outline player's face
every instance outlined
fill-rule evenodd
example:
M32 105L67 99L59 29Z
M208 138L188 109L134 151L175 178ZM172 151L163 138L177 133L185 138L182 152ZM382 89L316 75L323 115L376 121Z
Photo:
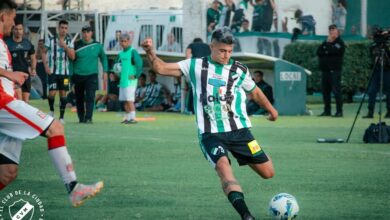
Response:
M131 42L129 39L121 39L120 42L121 47L124 48L128 48L130 46Z
M23 25L19 24L19 25L14 26L13 30L13 34L16 38L20 38L23 37L24 33L24 30Z
M61 24L59 27L59 35L62 36L66 36L68 33L68 25L64 24Z
M16 10L12 9L14 10L10 10L4 11L1 13L0 14L0 22L4 23L3 24L3 32L4 36L10 36L11 32L12 32L12 28L14 25L14 19L16 15Z
M83 31L82 34L83 40L87 42L91 41L92 37L92 31Z
M211 51L211 56L212 60L218 63L223 64L228 64L233 50L233 45L218 42L214 42L210 45Z

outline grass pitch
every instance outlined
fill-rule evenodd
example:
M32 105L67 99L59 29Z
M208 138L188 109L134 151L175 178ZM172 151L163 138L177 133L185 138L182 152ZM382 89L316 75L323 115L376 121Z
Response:
M157 121L141 122L135 125L121 125L121 114L94 112L94 124L79 124L75 113L68 111L65 116L68 149L73 159L79 182L87 183L103 180L106 186L99 195L78 208L71 207L63 184L52 165L47 153L46 140L42 137L24 143L18 179L0 193L0 199L5 195L16 190L30 191L39 196L44 205L44 219L175 219L182 220L224 219L240 219L223 194L217 176L200 151L196 134L195 117L178 114L162 113L138 113L139 117L156 117ZM349 143L330 144L326 143L320 144L316 143L316 138L346 138L356 112L357 104L346 104L343 118L321 118L314 116L281 116L277 122L269 122L263 117L252 117L252 132L266 152L272 157L276 172L275 177L269 180L263 180L247 167L238 167L236 161L232 163L235 174L243 188L248 206L257 219L271 219L267 214L268 203L272 196L281 192L288 192L296 197L300 206L299 219L321 220L348 219L390 219L390 144L362 144L363 132L373 120L359 118ZM46 101L33 101L32 104L47 111ZM319 114L322 108L320 104L309 105L315 114Z

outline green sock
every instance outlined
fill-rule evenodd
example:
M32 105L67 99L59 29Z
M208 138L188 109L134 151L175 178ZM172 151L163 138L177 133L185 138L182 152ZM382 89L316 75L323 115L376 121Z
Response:
M243 218L245 214L250 214L249 210L244 200L244 196L242 192L235 191L231 191L228 195L228 199L235 209L240 215Z

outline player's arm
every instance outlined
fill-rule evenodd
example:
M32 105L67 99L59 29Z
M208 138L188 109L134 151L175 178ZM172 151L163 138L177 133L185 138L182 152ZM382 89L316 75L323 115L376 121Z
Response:
M151 68L159 74L162 75L170 76L174 76L176 77L181 76L182 73L181 73L179 64L175 63L167 63L162 60L158 58L153 48L153 44L152 39L148 38L147 37L142 44L142 46L145 52L146 52L146 56L150 64Z
M37 63L36 54L34 53L30 55L31 67L31 76L36 76L36 67Z
M0 76L3 77L4 77L19 85L23 85L23 84L28 77L28 74L21 72L17 71L15 72L11 72L6 70L2 68L0 68Z
M250 94L255 102L270 113L269 117L268 118L269 120L274 121L276 120L278 116L278 112L277 111L272 105L262 91L256 86L255 87Z

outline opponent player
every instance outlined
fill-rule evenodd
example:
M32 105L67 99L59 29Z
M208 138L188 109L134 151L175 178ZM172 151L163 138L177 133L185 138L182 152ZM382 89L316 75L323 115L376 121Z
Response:
M15 85L22 85L28 76L25 72L12 72L11 56L3 39L3 35L9 35L14 24L14 19L16 15L16 9L17 5L11 0L2 0L0 3L0 190L11 183L17 176L18 165L22 146L22 142L26 139L31 139L40 135L47 138L49 154L56 169L65 183L72 205L76 207L84 202L88 198L93 196L103 188L103 182L98 182L92 185L86 185L78 183L71 158L67 151L64 134L64 129L61 123L50 116L29 105L22 101L15 99Z
M195 59L189 59L176 63L166 63L156 56L151 39L146 39L142 45L152 67L158 74L178 77L182 74L188 78L192 85L194 97L194 106L198 128L201 148L205 156L214 167L220 179L223 191L242 218L246 220L254 219L246 205L241 187L233 174L228 155L228 150L235 157L240 165L249 165L257 174L266 179L274 176L274 170L272 162L252 135L250 131L251 123L247 115L245 103L247 92L251 95L256 102L270 113L269 120L273 121L277 119L278 113L252 79L247 67L231 58L234 42L233 36L229 28L224 27L213 32L211 40L211 56Z

